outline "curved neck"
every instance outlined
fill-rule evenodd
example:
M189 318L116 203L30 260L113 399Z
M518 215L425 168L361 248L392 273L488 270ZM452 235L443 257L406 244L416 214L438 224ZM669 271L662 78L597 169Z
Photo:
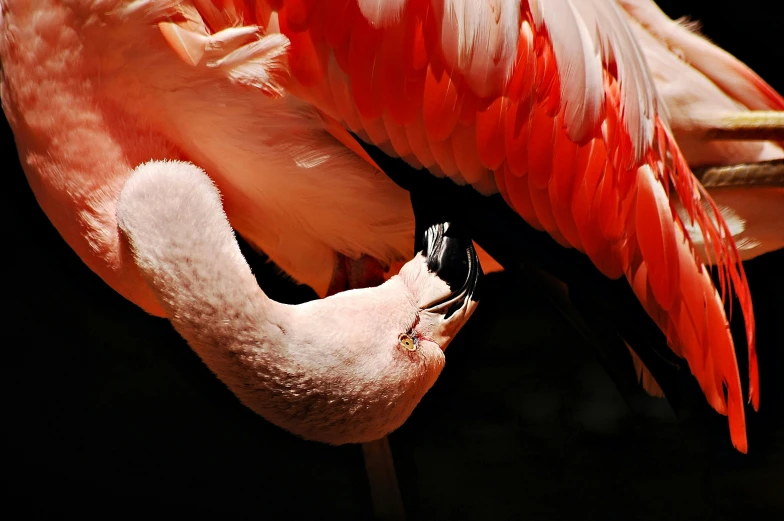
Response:
M396 350L390 349L373 364L364 363L365 350L345 349L340 335L330 335L331 316L338 316L349 323L333 328L339 332L351 329L351 319L362 312L348 313L352 299L344 294L327 305L286 306L274 302L261 291L243 257L222 208L220 196L208 177L194 165L180 162L151 162L137 168L122 190L118 204L118 222L130 244L137 265L174 326L207 365L241 402L270 422L307 438L336 444L377 439L400 425L433 382L444 362L441 352L432 370L417 370L421 366L408 360L402 369L393 365ZM403 372L407 368L422 381L400 386L400 379L407 382L412 379ZM381 299L391 291L385 287L375 299ZM333 315L335 301L342 310ZM368 373L368 364L376 369Z
M274 302L261 291L243 257L221 205L221 198L207 175L192 164L180 162L152 162L138 167L123 189L118 204L118 223L128 240L141 273L167 313L172 324L209 367L246 406L273 423L306 438L336 444L378 439L401 425L440 373L445 357L438 346L422 346L415 355L397 348L398 334L411 328L418 316L416 302L400 278L393 278L377 288L351 291L299 306L287 306Z
M270 351L269 347L280 343L284 331L285 307L269 299L259 287L240 251L232 230L222 209L220 198L209 180L193 165L176 162L152 162L138 168L123 189L118 206L118 221L130 244L136 263L176 329L215 373L237 373L236 364L261 366Z

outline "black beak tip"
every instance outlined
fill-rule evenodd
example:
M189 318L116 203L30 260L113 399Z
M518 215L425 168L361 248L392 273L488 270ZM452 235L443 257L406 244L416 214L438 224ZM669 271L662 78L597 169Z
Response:
M455 293L465 291L475 301L475 290L482 273L478 258L470 236L464 228L451 222L445 222L432 225L424 231L422 249L423 253L427 259L427 265L429 270L447 283L451 290Z

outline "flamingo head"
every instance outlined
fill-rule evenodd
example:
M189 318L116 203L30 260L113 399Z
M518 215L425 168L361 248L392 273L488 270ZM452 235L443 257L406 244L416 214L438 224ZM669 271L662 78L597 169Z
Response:
M401 269L400 276L417 300L418 310L416 322L409 331L399 337L400 343L406 347L417 349L421 342L429 342L436 345L443 351L462 327L475 309L478 301L476 290L482 271L471 239L456 226L451 223L439 223L431 226L425 231L421 251L414 260L408 263Z
M292 392L275 404L274 422L306 438L335 444L373 441L401 426L436 380L445 364L444 350L470 317L478 303L477 288L482 272L471 240L450 223L432 225L425 231L421 251L401 268L400 272L378 287L346 291L327 298L287 308L284 321L294 325L288 333L289 354L306 358L302 364L302 389L310 390L301 402L291 403ZM299 388L299 378L290 373L286 377L288 385ZM262 414L269 418L270 410Z

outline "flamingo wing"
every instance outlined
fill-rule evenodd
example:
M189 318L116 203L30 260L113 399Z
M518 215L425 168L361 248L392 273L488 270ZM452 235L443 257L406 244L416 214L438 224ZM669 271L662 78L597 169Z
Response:
M583 251L607 277L626 277L646 310L666 334L673 352L685 358L712 407L729 418L732 443L741 451L747 451L744 410L739 372L724 306L728 286L734 289L745 317L750 369L749 399L756 409L759 400L752 303L744 272L727 224L693 175L675 143L641 51L619 6L613 0L267 0L182 0L189 17L172 20L183 28L198 14L210 31L253 23L263 31L284 33L291 42L287 60L291 77L285 88L387 153L486 193L500 192L508 204L531 225L550 234L563 245ZM681 203L689 220L698 223L706 245L720 265L721 297L694 249L674 204Z

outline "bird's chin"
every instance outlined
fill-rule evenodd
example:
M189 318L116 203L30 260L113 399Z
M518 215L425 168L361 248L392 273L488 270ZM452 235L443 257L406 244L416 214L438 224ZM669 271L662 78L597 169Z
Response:
M430 341L438 345L443 352L446 348L466 323L476 308L478 301L469 300L466 305L462 307L446 320L442 314L423 311L420 314L420 322L416 330L420 337L420 341Z

